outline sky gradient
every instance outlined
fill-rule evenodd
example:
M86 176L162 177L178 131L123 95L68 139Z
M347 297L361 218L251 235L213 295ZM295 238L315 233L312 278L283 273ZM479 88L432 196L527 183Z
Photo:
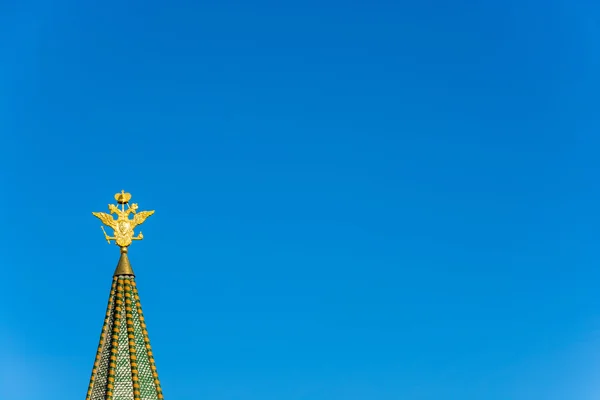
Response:
M106 211L114 193L126 189L143 210L157 210L142 227L145 239L129 249L165 395L169 400L591 400L600 396L600 216L598 95L600 88L600 7L597 2L556 0L343 2L330 0L296 2L110 1L100 2L5 0L0 3L0 177L4 194L0 199L0 258L3 271L0 294L0 397L12 400L63 400L84 398L119 249L107 245L92 211Z

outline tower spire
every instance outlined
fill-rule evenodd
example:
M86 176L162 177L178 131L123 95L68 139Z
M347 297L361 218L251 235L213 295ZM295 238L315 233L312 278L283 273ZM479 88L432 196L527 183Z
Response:
M144 239L141 233L134 237L134 228L144 222L154 211L137 212L137 204L128 205L132 195L123 191L114 195L118 205L108 204L110 214L96 212L92 213L115 232L110 237L103 229L105 237L109 244L114 240L116 245L120 247L120 258L114 274L106 313L86 398L86 400L160 400L164 399L148 335L146 323L143 314L134 274L128 258L128 248L133 240ZM117 218L113 218L112 214L116 214ZM133 213L133 218L128 217Z

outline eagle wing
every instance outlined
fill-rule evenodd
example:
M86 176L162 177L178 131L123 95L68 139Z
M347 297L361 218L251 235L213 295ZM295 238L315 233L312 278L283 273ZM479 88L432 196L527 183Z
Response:
M103 224L104 224L114 229L116 228L116 226L114 218L110 215L106 213L100 212L93 212L92 214L101 220Z
M133 218L132 220L134 227L142 224L148 217L152 215L156 211L141 211L143 212L136 213Z

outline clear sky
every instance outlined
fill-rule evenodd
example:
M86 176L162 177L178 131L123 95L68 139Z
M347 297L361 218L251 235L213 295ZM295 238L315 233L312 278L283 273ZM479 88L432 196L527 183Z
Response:
M84 398L119 249L107 245L92 211L105 211L118 190L130 191L141 209L157 210L142 228L146 238L130 249L166 399L179 400L590 400L600 395L600 186L598 95L600 87L600 7L592 0L416 1L145 1L5 0L0 3L0 184L0 257L3 273L0 282L0 397L10 400L59 400Z

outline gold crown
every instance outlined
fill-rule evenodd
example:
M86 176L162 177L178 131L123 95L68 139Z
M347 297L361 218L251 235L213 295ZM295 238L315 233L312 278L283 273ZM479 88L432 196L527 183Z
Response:
M119 204L127 204L131 198L131 194L129 193L124 192L124 190L121 191L123 192L115 194L115 199L118 203Z

